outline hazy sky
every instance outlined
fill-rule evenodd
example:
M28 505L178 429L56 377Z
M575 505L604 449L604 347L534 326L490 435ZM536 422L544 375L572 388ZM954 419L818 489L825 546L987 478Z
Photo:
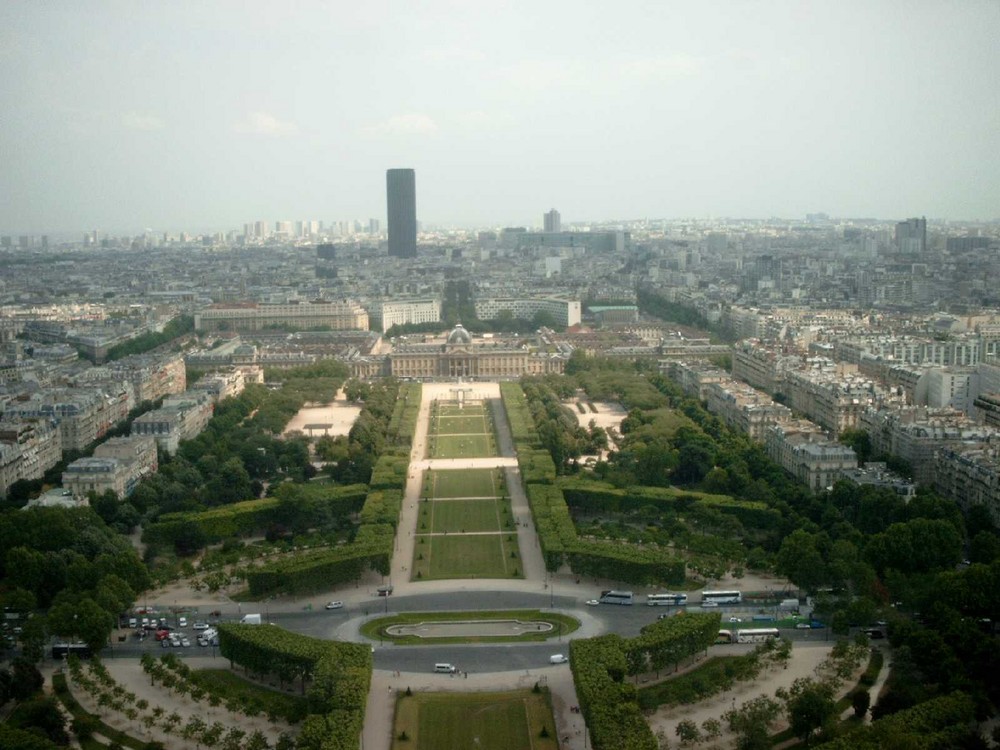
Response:
M536 1L302 2L129 2L4 0L0 13L0 232L229 228L257 219L385 219L385 169L404 166L416 169L418 219L427 223L465 225L540 224L543 211L556 206L566 222L620 218L799 216L821 210L837 216L1000 218L1000 2L993 0L682 2Z

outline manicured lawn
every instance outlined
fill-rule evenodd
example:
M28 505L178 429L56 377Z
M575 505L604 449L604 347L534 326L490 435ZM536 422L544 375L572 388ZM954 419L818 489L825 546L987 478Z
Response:
M492 435L475 434L471 435L441 435L431 438L430 449L430 458L436 458L447 459L481 457L492 457L496 455L495 442Z
M509 529L513 531L512 521L509 511L509 502L493 499L488 500L437 500L420 504L421 511L418 527L421 531L428 530L435 533L450 532L460 533L486 531L502 531L507 524L511 524Z
M481 750L558 750L550 697L546 689L537 693L525 690L508 693L417 693L411 696L399 694L393 731L393 750L455 750L469 748ZM539 737L543 727L547 730L548 738ZM408 740L399 740L405 730Z
M496 497L499 493L499 478L496 471L489 469L465 469L446 471L429 471L425 479L423 495L436 498L475 497Z
M466 405L461 407L455 404L445 404L438 401L432 409L431 416L451 417L466 416L485 416L486 412L486 408L484 404L480 403Z
M465 415L459 416L439 417L433 420L434 424L434 432L439 435L446 434L461 434L476 433L485 434L493 431L484 415Z
M499 578L524 577L520 557L510 557L512 551L517 552L516 535L512 534L477 534L437 536L418 535L413 564L413 579L484 578ZM512 541L507 541L509 535Z

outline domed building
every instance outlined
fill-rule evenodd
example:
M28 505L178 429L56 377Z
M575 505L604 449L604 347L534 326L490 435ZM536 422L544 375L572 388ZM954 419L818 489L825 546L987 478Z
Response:
M399 344L388 356L388 374L401 379L430 380L454 379L477 380L515 379L527 374L563 373L567 356L561 352L545 353L531 337L512 339L490 338L475 339L460 323L445 337L443 344L438 342Z

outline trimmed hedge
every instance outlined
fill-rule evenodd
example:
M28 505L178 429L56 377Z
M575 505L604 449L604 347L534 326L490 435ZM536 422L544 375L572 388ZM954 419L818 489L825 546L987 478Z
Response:
M273 674L282 680L301 679L304 691L307 682L311 682L308 691L311 714L304 723L298 746L301 750L355 750L359 745L372 670L372 656L368 645L324 640L292 633L272 625L246 625L230 623L219 626L220 650L223 656L257 674Z
M712 509L738 518L745 525L760 528L774 528L780 521L780 513L762 502L741 500L724 495L718 495L678 489L673 487L658 487L636 486L620 489L606 483L575 478L560 478L558 483L569 506L586 512L610 512L619 513L633 511L646 506L653 506L661 510L670 510L680 512L688 508Z
M284 484L279 487L275 497L244 501L204 511L166 514L143 530L143 542L155 544L171 544L194 524L210 543L233 537L250 535L272 523L288 523L294 519L288 518L290 514L307 526L313 525L312 521L330 515L345 516L360 511L367 494L367 485L359 484L341 486L316 483L310 485L296 484ZM287 506L288 502L294 502L294 508Z
M638 638L624 639L615 634L570 641L571 665L577 692L595 750L656 750L659 745L641 713L637 690L624 680L628 674L637 674L652 665L677 661L707 649L714 642L718 632L719 615L683 613L646 627Z

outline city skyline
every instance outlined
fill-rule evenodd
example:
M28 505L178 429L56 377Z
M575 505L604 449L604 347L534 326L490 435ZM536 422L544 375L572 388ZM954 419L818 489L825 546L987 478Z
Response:
M992 221L1000 201L1000 108L993 90L1000 52L992 39L1000 6L984 0L948 6L936 3L772 3L765 6L635 5L619 9L555 2L514 10L429 3L413 8L333 3L246 14L225 3L152 7L126 17L115 3L26 5L0 7L0 89L9 105L0 137L8 168L0 176L0 232L15 234L140 227L234 227L259 216L384 217L383 171L402 162L421 172L421 221L450 226L535 225L540 207L557 205L564 216L580 221L619 217L772 217L823 211L833 215ZM557 29L539 46L531 29Z

